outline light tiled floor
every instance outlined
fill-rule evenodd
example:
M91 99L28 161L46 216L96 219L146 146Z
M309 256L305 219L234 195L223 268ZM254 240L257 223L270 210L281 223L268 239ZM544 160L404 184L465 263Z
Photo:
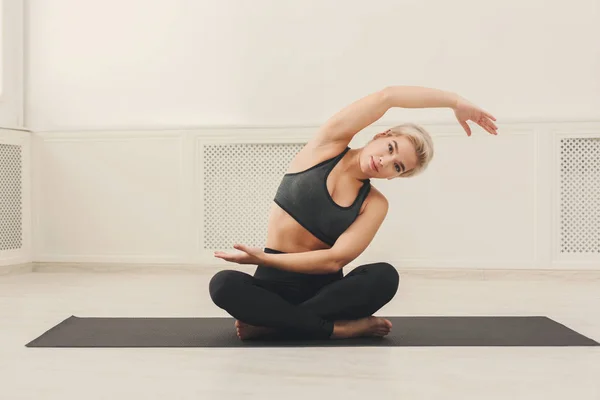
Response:
M94 272L71 271L0 275L0 399L87 399L357 399L366 397L380 399L528 399L559 399L600 400L600 347L529 348L525 347L465 348L282 348L189 349L60 349L26 348L25 344L69 316L226 316L212 304L207 292L208 281L216 269L207 269L203 272ZM396 298L377 314L382 315L546 315L600 342L600 273L569 274L460 272L439 274L401 271L401 287Z

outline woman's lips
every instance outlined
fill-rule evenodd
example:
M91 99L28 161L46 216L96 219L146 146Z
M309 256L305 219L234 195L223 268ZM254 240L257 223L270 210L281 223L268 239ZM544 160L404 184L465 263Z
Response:
M372 156L370 160L371 166L371 168L375 170L377 173L378 171L378 170L375 164L373 157Z

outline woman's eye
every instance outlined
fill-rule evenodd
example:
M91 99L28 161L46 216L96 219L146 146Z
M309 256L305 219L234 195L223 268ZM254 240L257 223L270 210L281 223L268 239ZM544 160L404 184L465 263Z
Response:
M395 164L395 168L398 173L400 172L400 166L397 164ZM391 144L388 144L388 148L389 148L391 154L393 152L393 148Z

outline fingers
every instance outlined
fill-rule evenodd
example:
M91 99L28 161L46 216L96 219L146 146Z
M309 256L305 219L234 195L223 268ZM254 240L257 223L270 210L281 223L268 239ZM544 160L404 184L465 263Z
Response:
M491 120L487 118L485 113L482 114L484 114L479 117L477 121L474 121L488 132L491 134L497 135L497 126Z
M475 122L490 134L497 135L497 129L496 125L491 122L487 120L482 120L480 121L473 121ZM460 121L460 123L463 128L466 132L468 136L472 136L472 132L469 125L468 125L466 121Z
M491 114L487 112L482 110L483 115L482 119L485 125L486 129L489 132L495 135L497 135L497 129L498 129L497 125L493 122L491 121L496 121L496 118Z
M494 123L489 120L484 120L484 124L483 125L486 130L490 133L496 135L497 135L497 127Z
M246 253L249 253L249 249L248 246L240 244L234 244L233 247L237 250L242 251Z
M215 257L220 258L226 261L232 261L234 260L234 256L231 255L226 253L222 252L215 251L214 254Z
M461 125L466 132L468 136L471 136L471 130L469 126L466 121L459 121Z
M483 118L483 122L484 120L488 126L492 129L496 130L498 129L496 125L497 124L495 124L489 119Z
M478 124L489 133L491 134L495 134L495 132L486 121L482 121L484 122L479 122Z

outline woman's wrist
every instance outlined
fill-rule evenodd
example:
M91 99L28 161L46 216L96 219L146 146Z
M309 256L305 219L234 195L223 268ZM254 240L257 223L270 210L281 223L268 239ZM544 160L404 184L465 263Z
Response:
M461 98L458 94L453 92L449 92L449 95L451 99L450 101L451 105L448 107L454 110L456 109L458 105Z

